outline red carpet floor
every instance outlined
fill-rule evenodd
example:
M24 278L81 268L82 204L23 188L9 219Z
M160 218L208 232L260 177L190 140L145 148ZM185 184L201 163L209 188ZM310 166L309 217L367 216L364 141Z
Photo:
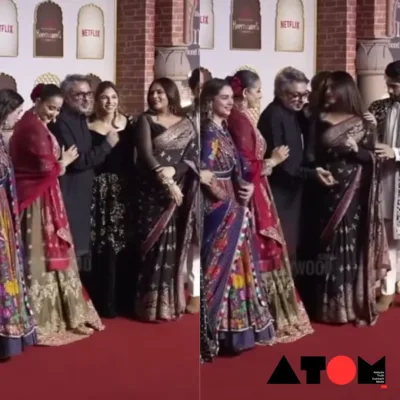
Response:
M5 363L0 363L0 399L27 400L159 400L167 399L176 400L197 400L199 395L199 316L185 316L181 321L162 324L144 324L122 319L106 321L106 330L96 334L89 338L70 345L57 348L30 348L23 354Z
M229 359L219 358L214 363L201 366L201 398L208 400L310 400L318 399L325 400L345 400L349 399L400 400L400 308L394 308L382 315L378 321L376 326L371 328L357 328L349 325L341 326L314 325L315 333L297 342L289 344L283 344L271 347L259 347L243 354L238 357ZM305 382L305 372L300 371L300 357L307 355L327 356L327 361L332 357L338 355L345 355L356 361L358 355L371 363L378 361L381 357L386 356L386 375L387 389L381 389L379 385L358 385L354 383L344 386L337 386L330 382L323 371L321 375L321 385L267 385L267 381L283 355L287 357L301 382Z
M199 324L197 316L187 316L175 323L159 324L143 324L122 319L106 321L107 329L90 338L71 345L57 348L30 348L22 355L0 365L1 399L24 400L32 399L49 400L199 400L199 394L203 400L266 400L319 399L326 400L369 399L396 400L400 398L400 308L395 308L382 316L374 328L337 327L316 325L314 334L295 343L270 347L259 347L238 357L229 359L218 358L214 363L200 366L198 361L199 347ZM324 355L329 358L338 355L346 355L355 359L359 355L371 363L386 355L387 389L382 389L377 385L360 386L354 383L347 386L338 387L328 381L322 372L322 384L317 386L297 385L267 385L266 382L283 354L287 357L301 380L304 381L304 372L299 370L300 355Z

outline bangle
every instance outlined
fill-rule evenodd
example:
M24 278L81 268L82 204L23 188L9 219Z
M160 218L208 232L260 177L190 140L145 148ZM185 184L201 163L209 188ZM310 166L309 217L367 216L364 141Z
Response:
M170 187L175 184L175 181L173 179L169 179L165 178L161 180L161 183L166 186L169 187Z
M263 167L266 169L271 169L271 170L277 165L276 161L271 158L264 160Z
M156 165L158 166L153 167L152 171L153 171L157 172L162 169L162 166L160 165Z

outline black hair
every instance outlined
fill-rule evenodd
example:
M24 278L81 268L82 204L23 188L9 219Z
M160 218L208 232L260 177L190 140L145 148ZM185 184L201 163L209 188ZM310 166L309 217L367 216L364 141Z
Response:
M326 92L328 84L335 98L335 103L331 106L332 111L354 115L364 119L364 106L356 83L352 76L347 71L334 71L329 76L320 92L320 96L319 109L323 109L326 102Z
M230 83L225 79L213 78L204 83L200 96L200 108L201 116L200 114L201 122L201 126L202 130L207 128L210 122L208 112L209 112L208 108L215 98L221 91L225 87L230 87Z
M389 78L394 81L400 82L400 60L396 60L398 61L394 61L388 64L385 69L385 75Z
M331 74L331 72L330 71L322 70L314 75L311 80L310 84L311 88L312 91L316 91L320 90L323 84L324 84Z
M94 96L95 100L98 100L101 95L108 89L112 89L119 97L119 93L118 90L116 86L113 82L109 81L101 81L97 86L96 91Z
M97 86L94 96L95 101L97 102L102 94L108 89L112 89L116 94L119 100L119 92L116 86L113 82L109 81L101 81ZM116 125L116 120L118 116L118 114L120 110L119 110L115 112L113 120L111 122L111 126L116 129L120 128ZM96 118L96 113L94 113L90 118L89 120L92 121Z
M151 84L148 91L147 100L149 108L151 109L151 105L150 96L152 87L156 84L160 85L163 89L165 91L170 109L177 115L181 115L182 113L181 100L179 90L175 82L170 79L166 77L162 77L154 80Z
M198 67L193 70L188 80L188 82L189 86L192 91L193 92L199 84L200 80L200 75L203 74L204 76L204 80L207 81L211 79L212 79L212 74L206 68L202 67Z
M54 84L38 84L32 91L30 96L32 101L35 102L39 99L41 101L45 101L53 97L63 97L61 89L56 85Z
M253 87L260 79L259 75L253 71L244 69L245 70L240 70L236 72L233 76L230 76L226 77L226 81L230 84L232 84L232 82L235 78L240 80L241 85L242 89L249 89Z
M24 103L24 99L20 94L15 91L11 89L0 89L0 126L5 122L8 116Z
M200 97L200 104L206 104L206 103L214 100L214 99L221 91L225 86L230 86L230 83L225 79L215 78L213 78L204 83L204 84Z

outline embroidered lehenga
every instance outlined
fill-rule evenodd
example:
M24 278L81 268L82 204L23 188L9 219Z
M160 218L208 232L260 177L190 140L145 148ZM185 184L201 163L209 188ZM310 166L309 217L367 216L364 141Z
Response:
M235 107L228 118L228 127L242 160L243 176L245 180L253 183L255 188L250 204L253 219L258 253L260 258L259 263L263 286L267 296L271 312L274 319L277 338L277 342L293 342L313 332L309 319L302 302L295 288L285 241L267 177L262 174L265 168L269 174L273 171L264 161L264 157L266 150L266 143L261 134L254 125L246 110L240 110Z
M257 254L251 227L251 215L248 208L239 204L236 198L238 190L243 183L240 176L238 155L227 130L211 122L202 125L201 140L201 167L215 173L216 181L212 188L204 188L204 228L202 244L202 264L205 269L205 290L207 297L207 308L208 326L211 340L224 352L235 353L252 348L257 344L272 344L274 339L274 328L265 296L261 288L261 280L258 268Z
M19 206L22 217L22 229L27 263L29 295L38 332L38 341L40 345L56 346L70 343L84 338L96 331L104 328L90 300L81 284L70 231L58 180L62 168L58 162L60 150L56 140L47 128L32 111L28 111L17 124L10 145L10 153L15 166L16 182Z
M330 171L338 183L325 192L319 200L320 242L318 260L323 262L325 266L323 276L319 277L316 306L318 320L329 323L343 323L354 322L361 325L373 325L377 319L375 292L376 283L384 274L389 265L386 240L382 215L382 204L380 172L380 165L375 159L373 152L375 136L360 118L354 117L333 126L325 121L319 121L317 128L318 136L316 158L319 165ZM349 137L357 143L358 151L351 150L347 143Z
M184 287L186 279L186 267L187 257L191 246L200 244L194 243L199 236L197 214L197 194L199 186L198 151L198 137L193 123L186 117L168 129L154 121L146 112L139 118L137 128L137 163L135 219L141 260L139 268L137 294L135 304L135 313L138 318L145 321L174 320L180 317L185 310L186 304ZM175 167L176 173L175 179L184 194L183 203L179 206L170 198L167 188L159 182L155 170L158 165Z
M10 159L6 151L2 137L0 135L0 360L17 355L23 351L25 346L36 344L36 333L32 310L28 299L26 286L21 234L14 174Z

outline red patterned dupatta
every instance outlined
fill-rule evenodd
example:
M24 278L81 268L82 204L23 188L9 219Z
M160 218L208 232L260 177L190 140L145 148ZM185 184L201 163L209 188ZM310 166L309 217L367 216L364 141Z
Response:
M228 129L240 155L242 163L243 179L254 184L254 192L251 204L255 225L259 240L259 251L261 259L261 269L264 271L269 271L281 268L283 266L282 259L284 240L281 234L280 223L272 200L268 181L262 173L264 166L264 156L266 149L265 141L259 133L249 117L234 106L228 119Z
M49 271L58 271L67 269L70 264L70 252L73 246L67 217L58 180L61 168L58 162L60 150L56 140L47 128L32 111L28 111L17 124L10 142L10 153L15 171L17 192L20 211L21 212L31 205L36 199L41 198L42 202L42 222L46 260Z

